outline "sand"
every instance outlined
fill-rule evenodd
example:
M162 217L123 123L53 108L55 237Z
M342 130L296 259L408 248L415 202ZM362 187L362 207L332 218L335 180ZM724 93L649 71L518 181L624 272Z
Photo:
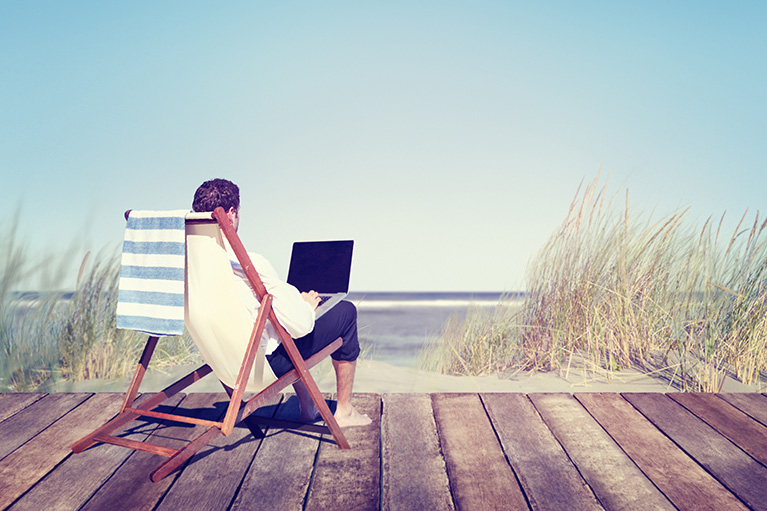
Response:
M533 374L522 372L498 374L483 376L455 376L438 374L412 368L392 365L384 362L363 359L358 365L354 391L368 393L429 393L452 392L507 392L528 393L547 392L566 393L589 392L673 392L678 391L663 380L651 377L634 370L623 370L608 377L597 375L576 368L563 376L555 372L540 372ZM130 377L114 380L91 380L73 383L62 383L57 386L57 392L124 392L130 382ZM191 365L149 370L141 387L142 392L158 391L196 367ZM335 392L335 378L330 361L326 360L313 369L312 373L322 391L330 393ZM186 392L222 392L221 384L213 376L209 376L188 388ZM747 386L729 378L723 388L723 392L763 392L765 387Z

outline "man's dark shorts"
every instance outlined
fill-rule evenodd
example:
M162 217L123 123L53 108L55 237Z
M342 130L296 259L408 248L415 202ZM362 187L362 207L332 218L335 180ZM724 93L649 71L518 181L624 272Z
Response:
M341 301L316 321L313 331L304 337L295 340L296 346L304 359L308 358L321 350L340 336L343 340L343 344L331 356L334 360L343 361L355 361L359 355L360 350L357 331L357 312L355 307L351 302ZM278 378L294 368L283 345L281 345L271 354L266 357L273 371Z

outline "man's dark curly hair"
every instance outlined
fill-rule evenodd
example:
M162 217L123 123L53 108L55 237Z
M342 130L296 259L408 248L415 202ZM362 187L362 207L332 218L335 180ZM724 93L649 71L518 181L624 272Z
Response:
M214 179L205 182L199 186L195 193L192 207L195 212L205 212L212 211L217 207L222 207L227 213L231 207L236 211L240 208L239 187L230 181L223 179Z

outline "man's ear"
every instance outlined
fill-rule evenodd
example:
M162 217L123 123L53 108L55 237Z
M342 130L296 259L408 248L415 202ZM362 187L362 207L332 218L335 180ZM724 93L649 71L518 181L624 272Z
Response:
M231 224L234 228L236 230L238 229L239 221L238 215L239 213L239 208L230 207L230 209L226 212L228 219L229 219Z

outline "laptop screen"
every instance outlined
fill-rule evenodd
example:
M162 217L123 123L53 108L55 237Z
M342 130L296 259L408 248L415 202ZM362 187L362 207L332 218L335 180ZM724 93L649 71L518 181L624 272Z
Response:
M314 290L320 293L329 293L348 292L349 286L353 244L352 240L336 241L297 242L293 245L287 282L296 287L299 291L304 292Z

